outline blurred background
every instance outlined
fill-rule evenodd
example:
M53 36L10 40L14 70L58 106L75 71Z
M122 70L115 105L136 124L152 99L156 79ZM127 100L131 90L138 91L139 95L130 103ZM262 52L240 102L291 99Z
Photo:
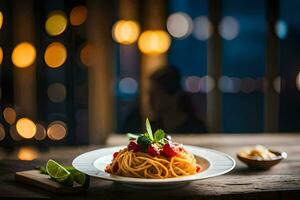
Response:
M297 15L300 2L291 0L247 0L241 1L227 0L102 0L0 0L0 110L0 145L8 149L18 146L30 145L40 147L56 145L100 144L105 142L109 134L114 133L141 132L144 128L145 117L149 117L153 127L165 129L168 133L196 133L200 134L213 133L283 133L300 131L299 115L300 107L300 59L298 55L300 46L300 13Z

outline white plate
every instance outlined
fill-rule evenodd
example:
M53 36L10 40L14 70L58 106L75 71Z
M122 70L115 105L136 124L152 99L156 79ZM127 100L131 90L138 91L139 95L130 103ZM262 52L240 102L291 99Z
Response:
M105 168L111 161L113 157L113 153L122 149L126 146L120 146L100 149L85 153L80 155L73 160L72 165L78 170L82 172L91 176L107 180L115 181L116 182L130 184L134 186L173 186L184 183L187 183L191 181L199 180L217 176L224 174L230 171L234 168L235 164L235 160L226 154L221 152L210 149L184 145L185 149L190 152L196 157L197 161L203 169L203 171L195 175L185 176L177 178L157 179L134 178L117 176L105 172Z

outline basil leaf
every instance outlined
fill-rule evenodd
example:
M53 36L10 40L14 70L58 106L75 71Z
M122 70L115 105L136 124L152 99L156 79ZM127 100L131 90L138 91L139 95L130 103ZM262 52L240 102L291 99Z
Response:
M137 134L127 133L127 136L130 138L134 139L138 139L139 135Z
M38 167L35 168L41 171L39 172L42 174L48 174L45 166L40 166Z
M158 129L158 131L157 129L154 135L154 139L156 142L160 142L164 137L165 139L165 133L162 129Z
M153 135L150 123L148 117L146 120L146 129L148 134L151 141L153 141L154 137L153 139Z
M143 152L146 152L149 144L151 144L151 140L145 136L140 136L139 138L138 136L137 142L140 146L141 147Z

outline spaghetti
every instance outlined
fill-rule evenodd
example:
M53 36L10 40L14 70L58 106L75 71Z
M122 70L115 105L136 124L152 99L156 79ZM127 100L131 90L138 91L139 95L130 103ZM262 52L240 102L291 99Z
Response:
M113 161L106 168L106 172L116 175L129 177L158 179L171 178L192 175L201 171L200 166L196 162L194 155L187 152L181 144L173 143L170 136L166 136L163 130L159 129L153 134L148 118L146 121L146 126L147 132L139 135L127 134L131 138L127 147L113 154Z
M117 153L111 164L107 168L107 172L116 175L129 177L142 178L147 178L160 179L191 175L195 174L200 171L200 166L196 164L196 160L192 154L187 153L183 150L173 157L169 158L162 156L152 157L146 153L140 152L134 152L133 150L129 150L126 148Z

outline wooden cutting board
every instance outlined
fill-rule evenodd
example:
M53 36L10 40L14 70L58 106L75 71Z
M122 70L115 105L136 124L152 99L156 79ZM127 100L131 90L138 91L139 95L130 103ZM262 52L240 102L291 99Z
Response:
M56 193L64 194L79 193L86 191L86 189L82 187L68 187L56 182L49 177L49 176L45 174L41 174L39 170L31 170L27 171L15 172L15 180L19 182L37 187Z

